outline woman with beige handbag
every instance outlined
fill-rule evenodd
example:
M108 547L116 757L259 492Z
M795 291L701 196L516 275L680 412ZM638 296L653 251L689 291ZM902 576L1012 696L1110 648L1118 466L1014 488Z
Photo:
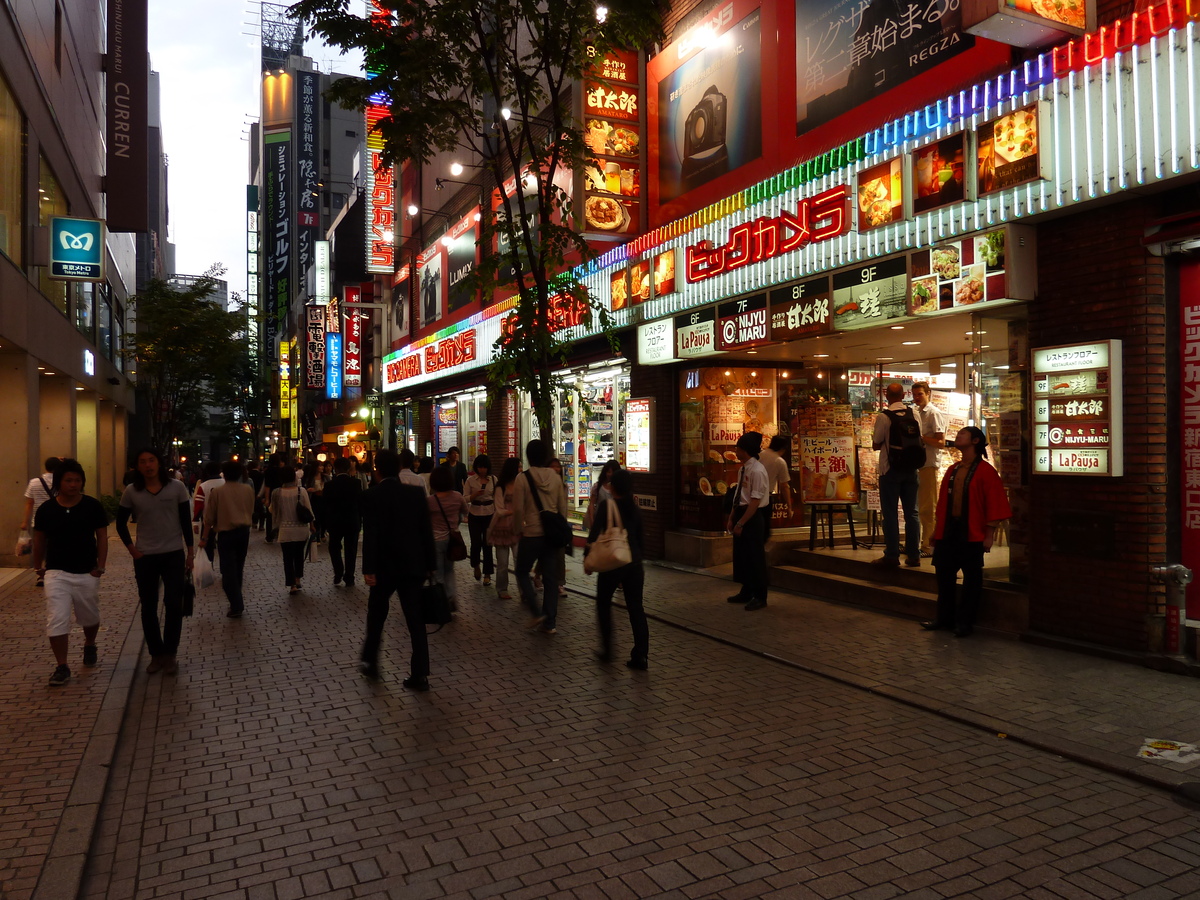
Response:
M588 538L584 567L586 572L598 572L596 599L597 618L602 646L596 655L601 662L609 662L612 657L612 599L617 586L622 587L633 636L633 647L626 665L632 669L644 670L648 668L648 624L643 605L644 576L643 561L643 532L641 518L633 496L632 477L629 472L622 470L613 474L609 484L613 498L598 505Z

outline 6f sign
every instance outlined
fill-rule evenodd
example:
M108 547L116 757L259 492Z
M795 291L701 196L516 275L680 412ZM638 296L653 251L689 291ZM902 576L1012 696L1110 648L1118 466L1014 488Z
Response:
M50 277L57 280L104 281L104 255L105 247L103 220L60 217L50 217Z

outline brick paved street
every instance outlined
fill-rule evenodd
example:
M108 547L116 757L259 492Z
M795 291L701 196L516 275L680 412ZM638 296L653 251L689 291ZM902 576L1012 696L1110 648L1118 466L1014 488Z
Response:
M432 639L433 691L422 696L400 687L406 655L402 622L388 623L385 682L371 686L354 671L367 592L330 587L327 561L309 567L303 596L286 597L277 550L254 536L247 618L227 621L218 591L203 599L185 631L178 677L137 675L81 893L85 897L765 897L1178 897L1200 894L1200 817L1166 792L961 723L975 718L1077 746L1103 764L1132 757L1143 736L1196 739L1195 724L1176 704L1197 696L1195 680L988 637L958 643L918 633L910 622L782 595L757 615L723 603L727 582L651 568L651 608L691 630L652 622L650 672L594 663L591 601L577 592L565 603L556 637L527 633L518 604L491 599L460 565L461 615ZM1189 777L1180 767L1158 767L1165 781Z

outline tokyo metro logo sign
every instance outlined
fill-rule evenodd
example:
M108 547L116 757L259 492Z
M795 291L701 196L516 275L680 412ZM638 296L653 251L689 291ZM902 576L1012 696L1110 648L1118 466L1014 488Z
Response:
M61 217L51 217L50 222L50 259L51 277L58 280L99 281L104 280L104 224L102 220Z

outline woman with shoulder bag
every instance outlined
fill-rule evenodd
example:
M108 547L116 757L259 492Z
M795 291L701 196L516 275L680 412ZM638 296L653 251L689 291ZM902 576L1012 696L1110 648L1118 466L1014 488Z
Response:
M457 560L465 559L467 555L466 546L459 530L460 524L466 516L466 501L461 493L454 490L454 470L445 464L434 469L430 476L431 493L427 500L433 531L437 563L435 574L436 580L443 585L452 612L457 610L454 564Z
M487 531L487 543L496 550L496 585L499 599L505 600L512 599L508 589L510 551L519 543L519 536L512 528L514 482L520 474L520 459L511 456L505 461L494 491L494 513Z
M280 470L280 487L271 492L270 503L271 518L278 531L278 541L282 551L285 581L291 595L299 594L304 570L306 543L313 530L314 515L307 491L296 484L296 472L289 464Z
M470 538L470 551L469 556L476 581L482 577L483 586L489 586L494 570L492 548L487 539L487 530L492 521L495 509L494 495L496 487L496 478L491 475L491 465L488 455L480 455L475 458L472 473L466 478L463 495L468 504L468 530ZM483 558L481 571L480 559L481 553Z
M598 573L596 593L597 618L602 646L596 655L603 663L612 659L612 599L617 586L622 587L633 635L633 647L626 665L632 669L644 670L648 668L648 624L643 605L644 576L643 561L643 532L640 514L633 497L632 476L624 469L612 474L609 485L613 498L598 505L588 538L588 549L603 537L611 524L618 524L625 529L631 561L616 568ZM611 514L615 507L617 517Z

